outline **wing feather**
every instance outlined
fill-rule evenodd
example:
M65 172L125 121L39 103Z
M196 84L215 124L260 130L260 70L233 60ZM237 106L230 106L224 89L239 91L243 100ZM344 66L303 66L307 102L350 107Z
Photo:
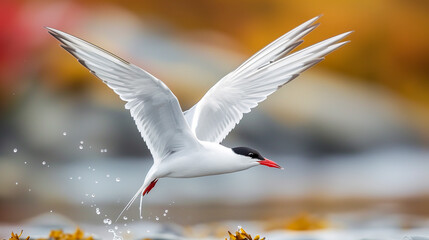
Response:
M185 113L185 117L198 139L208 141L220 143L242 118L244 114L249 112L261 102L278 89L298 76L299 74L323 60L326 55L347 43L348 41L337 43L352 32L347 32L325 40L299 51L289 54L294 49L303 42L302 38L316 28L320 24L313 24L320 17L315 17L302 24L279 38L265 47L247 60L235 70L224 77L207 92L199 102Z
M110 53L103 49L81 39L55 29L47 28L50 34L62 43L62 47L76 58L84 66L92 73L99 78L116 93L117 93L122 100L126 101L125 108L130 110L132 116L142 137L145 141L153 157L155 162L159 162L173 152L178 151L186 147L195 146L199 145L198 141L186 122L177 99L164 83L147 72L140 68Z

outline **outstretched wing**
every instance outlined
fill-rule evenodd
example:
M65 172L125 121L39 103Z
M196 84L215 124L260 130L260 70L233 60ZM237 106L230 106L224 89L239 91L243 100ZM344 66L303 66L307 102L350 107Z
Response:
M255 54L235 70L224 77L207 92L200 101L185 113L185 118L199 140L209 141L218 143L222 141L241 119L245 113L249 112L271 94L309 68L321 61L325 55L342 46L347 42L336 43L351 33L350 32L344 33L328 39L289 55L287 54L304 41L301 39L319 25L313 23L320 17L315 17L282 36Z
M90 72L99 78L126 102L125 108L130 110L131 115L134 119L137 126L153 157L155 162L160 161L170 154L190 146L199 144L195 136L190 129L184 117L177 99L175 96L163 82L142 69L110 53L103 49L83 40L63 32L51 28L47 28L50 34L60 41L62 47L78 59L81 64L90 70Z

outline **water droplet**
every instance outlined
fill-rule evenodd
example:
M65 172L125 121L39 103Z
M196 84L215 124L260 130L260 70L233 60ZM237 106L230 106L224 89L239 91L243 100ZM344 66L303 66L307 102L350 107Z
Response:
M95 181L95 184L98 184L98 181Z
M81 201L81 204L84 204L84 201Z
M69 177L70 180L74 179L72 178L74 177Z
M114 229L117 230L118 230L118 226L115 226Z
M53 211L54 210L50 210L51 214Z
M125 227L128 225L125 223L124 226Z
M83 146L81 145L79 145L79 149L82 150L83 148Z
M128 235L129 234L132 232L129 230L126 231Z
M110 174L106 174L106 177L109 178L110 176Z
M14 183L17 185L18 185L18 182Z
M146 230L147 233L151 232L149 231L151 230Z
M15 153L19 150L16 148L14 148L13 151Z
M163 216L167 216L166 212L165 214L164 212Z
M127 216L124 216L123 219L126 220L128 219Z
M27 164L26 160L24 163L25 164Z
M87 197L90 195L87 193L84 195Z
M95 194L91 194L91 197L94 198L95 198Z
M84 142L85 141L80 141L80 144L83 144Z
M31 192L31 188L29 188L28 191Z
M65 136L67 135L67 132L63 132L62 135Z
M118 176L115 180L116 182L120 182L121 181L119 177Z
M168 213L168 210L166 208L165 213Z
M103 221L104 223L110 225L112 222L109 218L105 218ZM110 230L109 229L109 231L110 231Z
M92 171L95 171L95 168L93 168Z
M157 215L155 219L157 220L155 221L159 221L159 217Z
M79 175L77 179L80 180L83 178L80 176Z
M98 208L96 208L96 214L99 215L100 215L100 209Z
M91 166L88 166L88 169L91 169Z
M42 161L42 165L46 165L46 161Z

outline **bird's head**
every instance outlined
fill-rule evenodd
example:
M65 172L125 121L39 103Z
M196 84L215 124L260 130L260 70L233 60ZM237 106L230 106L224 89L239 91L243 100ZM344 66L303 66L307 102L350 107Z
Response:
M235 154L241 155L247 158L251 161L259 163L261 165L283 169L283 168L273 161L270 160L265 158L257 151L253 149L246 147L236 147L232 149Z

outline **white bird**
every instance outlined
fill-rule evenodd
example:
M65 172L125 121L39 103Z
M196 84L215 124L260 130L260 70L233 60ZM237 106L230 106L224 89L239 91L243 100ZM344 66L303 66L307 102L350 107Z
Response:
M347 32L328 39L291 54L288 54L303 42L302 38L319 25L313 23L320 17L315 17L285 34L255 54L233 71L224 77L207 92L200 101L187 111L183 112L176 97L164 83L144 70L93 44L58 30L47 27L49 33L61 42L63 48L77 58L79 62L99 78L126 102L125 108L129 110L138 128L152 155L154 162L147 174L141 187L129 202L119 216L128 209L138 196L142 197L152 189L160 178L168 177L175 178L187 178L236 172L262 165L277 168L281 168L278 164L263 157L258 151L245 147L228 148L219 144L242 118L244 114L249 112L271 94L309 68L323 60L324 56L348 42L338 42L352 32ZM142 202L140 198L140 217Z

